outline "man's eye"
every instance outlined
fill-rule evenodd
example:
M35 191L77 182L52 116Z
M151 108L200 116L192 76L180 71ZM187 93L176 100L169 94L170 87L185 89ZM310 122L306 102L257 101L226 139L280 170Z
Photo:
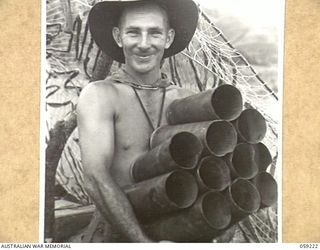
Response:
M151 35L155 35L158 36L162 35L162 32L160 31L153 31L152 30Z
M134 30L131 30L127 31L127 34L132 35L137 35L138 33L138 32Z

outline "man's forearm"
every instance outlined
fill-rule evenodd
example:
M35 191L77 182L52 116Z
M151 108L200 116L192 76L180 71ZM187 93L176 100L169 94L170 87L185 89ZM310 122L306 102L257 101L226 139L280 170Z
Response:
M116 228L132 242L154 242L148 238L141 228L137 220L132 207L126 195L114 181L113 181L111 177L108 181L98 185L94 185L88 190L96 205L100 212L111 225Z

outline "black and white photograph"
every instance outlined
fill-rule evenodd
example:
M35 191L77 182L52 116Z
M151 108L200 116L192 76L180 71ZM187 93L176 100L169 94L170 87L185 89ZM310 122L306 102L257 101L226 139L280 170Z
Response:
M40 240L48 243L281 243L282 120L284 0L54 0L46 0L41 23L46 45L42 52L42 111L41 128L43 161L41 165L41 209L43 213L40 223Z

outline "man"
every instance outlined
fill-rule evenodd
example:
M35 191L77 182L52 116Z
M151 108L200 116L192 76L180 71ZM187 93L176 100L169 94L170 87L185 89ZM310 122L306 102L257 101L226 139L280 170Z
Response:
M89 26L94 40L100 48L114 59L124 64L123 68L105 80L91 83L82 91L77 107L81 154L84 170L84 175L87 191L95 203L97 210L89 226L81 236L82 242L152 242L138 222L131 205L123 191L124 187L133 183L130 177L130 167L136 158L149 149L149 138L154 129L166 123L165 111L169 104L174 100L191 94L191 92L172 85L161 73L160 67L164 58L175 54L181 51L187 46L193 35L196 28L198 17L198 10L192 0L154 0L134 1L106 1L96 4L89 13Z

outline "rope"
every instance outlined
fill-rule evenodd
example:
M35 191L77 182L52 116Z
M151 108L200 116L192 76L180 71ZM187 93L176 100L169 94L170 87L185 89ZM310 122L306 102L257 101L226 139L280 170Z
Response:
M162 117L163 110L166 93L166 88L163 88L163 93L162 98L158 115L158 119L157 121L156 128L153 124L151 118L144 105L137 91L134 87L132 87L134 91L139 102L143 112L145 115L147 119L149 124L153 131L160 126Z

